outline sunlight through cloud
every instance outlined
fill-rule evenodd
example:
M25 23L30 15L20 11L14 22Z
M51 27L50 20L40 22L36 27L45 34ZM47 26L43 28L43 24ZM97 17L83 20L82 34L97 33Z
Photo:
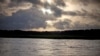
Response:
M41 8L41 10L43 13L44 14L49 14L47 15L53 14L53 11L51 9Z
M42 3L46 3L51 4L55 1L53 0L40 0Z

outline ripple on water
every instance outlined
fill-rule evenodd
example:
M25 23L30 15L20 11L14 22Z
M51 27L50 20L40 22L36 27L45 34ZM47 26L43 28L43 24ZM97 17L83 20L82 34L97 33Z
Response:
M0 56L34 56L32 55L37 56L99 56L100 54L100 40L82 40L66 39L28 39L12 38L0 38Z

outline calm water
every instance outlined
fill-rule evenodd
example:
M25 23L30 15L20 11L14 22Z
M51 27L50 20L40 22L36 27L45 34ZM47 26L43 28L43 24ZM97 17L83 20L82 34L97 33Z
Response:
M55 39L57 40L53 39L28 39L12 38L0 38L0 56L100 56L100 40L80 40L68 39L70 40L66 39L61 40L59 39Z

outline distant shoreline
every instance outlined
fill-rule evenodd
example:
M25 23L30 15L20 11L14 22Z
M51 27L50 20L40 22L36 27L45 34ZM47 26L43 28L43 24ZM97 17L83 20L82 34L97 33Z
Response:
M100 39L99 36L100 38L100 29L94 29L92 30L81 30L67 31L56 31L50 32L44 31L46 32L31 31L27 31L13 30L0 30L0 37L5 38L5 37L8 38L39 38L52 39Z

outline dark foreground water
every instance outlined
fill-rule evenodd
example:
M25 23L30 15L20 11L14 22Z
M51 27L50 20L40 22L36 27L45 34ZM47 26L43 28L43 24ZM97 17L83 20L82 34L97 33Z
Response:
M66 39L60 39L62 40L58 39L28 39L12 38L0 38L0 56L100 56L100 40L82 40Z

